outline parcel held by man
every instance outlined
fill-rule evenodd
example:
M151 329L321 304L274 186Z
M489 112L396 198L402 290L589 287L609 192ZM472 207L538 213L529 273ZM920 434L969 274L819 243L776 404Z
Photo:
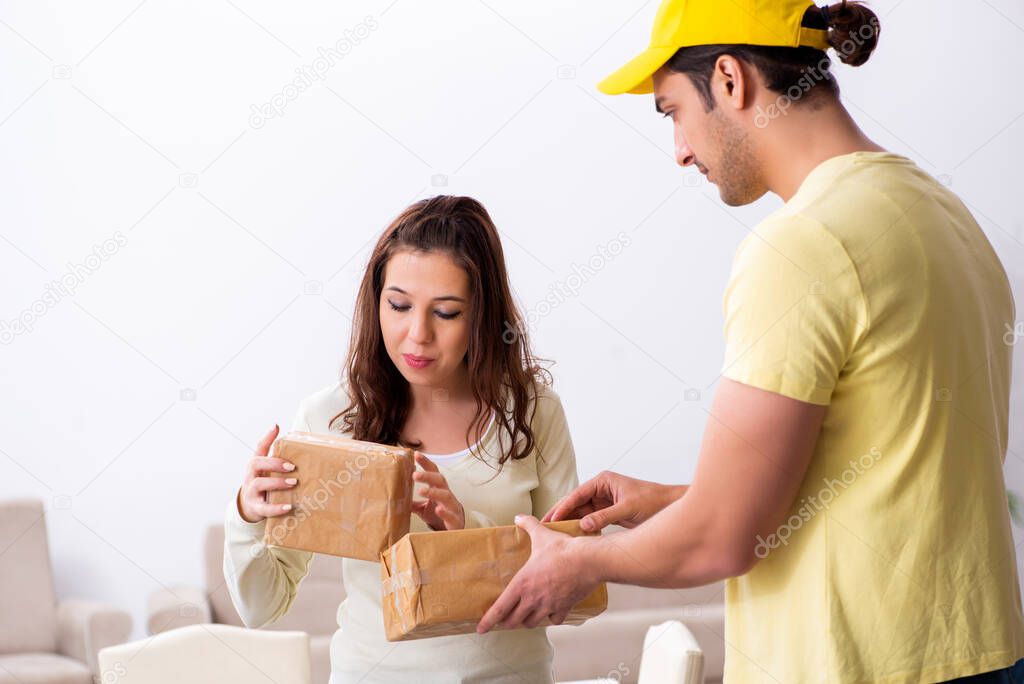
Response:
M530 556L531 545L528 533L515 525L461 530L410 533L381 555L382 605L387 640L394 641L473 633L479 621ZM603 583L573 607L563 624L577 625L603 612L607 606L607 588ZM544 523L553 530L576 536L584 535L578 520Z
M281 475L296 478L299 483L289 489L268 491L268 502L272 504L292 504L292 510L285 515L268 517L264 538L267 544L369 561L378 561L381 553L409 531L411 518L413 457L411 450L340 437L302 432L291 432L274 443L273 456L295 464L295 470Z

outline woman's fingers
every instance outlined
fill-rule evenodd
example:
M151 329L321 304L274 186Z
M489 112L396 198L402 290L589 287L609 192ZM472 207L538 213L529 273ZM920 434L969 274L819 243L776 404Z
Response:
M270 472L277 472L281 473L295 471L295 465L280 458L272 457L254 456L249 463L249 473L251 477L258 477L260 474Z
M414 458L417 465L418 465L426 471L437 473L439 470L436 464L420 452L416 451L414 454Z
M279 427L275 424L273 428L261 439L257 446L255 454L257 456L267 456L269 453L269 449L279 433Z
M271 504L258 500L256 501L250 501L248 507L257 515L263 517L271 517L283 515L291 511L292 507L291 504Z
M435 508L436 514L444 524L445 528L450 530L455 529L462 529L466 526L464 516L460 505L455 510L446 505L440 505Z
M297 478L269 477L257 477L252 480L254 490L258 493L273 490L289 489L293 487L297 484Z
M423 483L437 487L447 487L446 479L439 473L433 472L416 472L412 475L415 482Z

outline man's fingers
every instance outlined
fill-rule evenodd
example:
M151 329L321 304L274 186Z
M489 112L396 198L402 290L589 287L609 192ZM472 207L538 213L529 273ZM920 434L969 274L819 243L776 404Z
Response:
M545 516L544 520L547 522L568 519L568 514L585 504L589 503L593 498L597 490L597 478L592 478L578 487L560 500Z
M546 608L537 608L522 622L523 626L531 629L536 627L543 623L548 618L548 614Z
M516 606L505 619L496 624L499 629L514 629L523 626L525 622L537 609L533 604L525 602L521 595L519 602Z
M601 530L608 525L618 523L632 516L632 512L623 502L609 507L594 511L582 518L580 525L583 530L589 532L593 532Z
M258 444L254 455L259 456L267 456L269 452L270 447L276 438L279 432L279 428L276 423L273 428L262 438Z
M515 608L519 601L518 587L513 580L506 588L480 621L477 626L477 634L483 634L489 631L500 622Z
M553 614L550 617L552 625L560 625L564 622L568 615L570 608Z

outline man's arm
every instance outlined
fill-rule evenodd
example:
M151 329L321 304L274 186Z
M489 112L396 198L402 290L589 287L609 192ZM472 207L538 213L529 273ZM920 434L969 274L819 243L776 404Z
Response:
M531 557L477 627L481 633L500 623L500 627L534 626L547 618L559 625L572 605L602 580L656 587L689 587L745 573L756 563L757 537L770 535L783 521L803 481L827 407L793 399L722 378L714 400L693 481L683 496L632 530L597 538L572 538L548 530L531 517L520 523L532 535Z
M592 540L594 544L580 545L586 565L595 568L600 580L660 587L689 587L743 574L755 565L757 540L775 532L784 521L805 476L826 409L820 405L803 402L728 380L723 379L714 399L693 482L685 495L632 531Z

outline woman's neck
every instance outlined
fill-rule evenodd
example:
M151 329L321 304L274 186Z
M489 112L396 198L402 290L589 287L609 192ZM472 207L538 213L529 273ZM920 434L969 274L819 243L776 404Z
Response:
M412 410L418 412L422 411L428 413L437 408L439 403L457 404L467 401L474 401L469 381L468 370L463 364L458 372L441 384L435 385L409 385L410 406Z

